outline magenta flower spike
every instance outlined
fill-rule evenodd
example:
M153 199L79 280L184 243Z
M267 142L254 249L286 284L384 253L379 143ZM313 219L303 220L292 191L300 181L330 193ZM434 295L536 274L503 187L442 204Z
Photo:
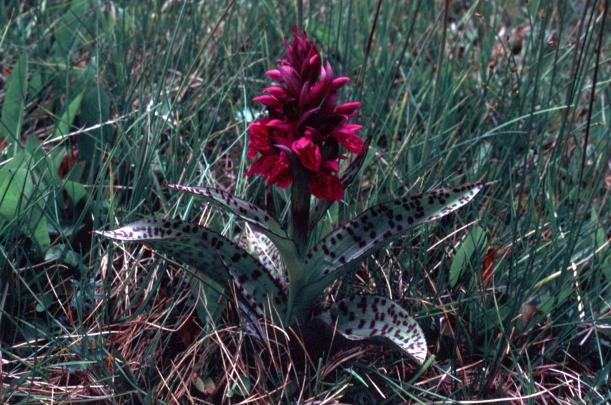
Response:
M360 154L364 153L364 142L357 133L363 126L350 123L362 103L354 101L338 104L338 90L350 80L346 77L335 77L330 64L322 65L320 55L314 43L310 41L305 33L294 30L293 41L285 43L285 57L278 62L277 67L265 72L275 83L263 90L264 94L252 98L267 107L268 115L251 123L248 132L248 158L255 160L246 175L259 175L269 184L284 188L296 181L296 176L305 176L298 182L306 184L306 190L292 190L307 199L311 193L317 198L329 201L343 200L344 189L338 177L341 146L351 153Z

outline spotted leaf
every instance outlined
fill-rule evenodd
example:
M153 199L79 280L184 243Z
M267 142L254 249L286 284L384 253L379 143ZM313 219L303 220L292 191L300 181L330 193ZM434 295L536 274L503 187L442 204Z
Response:
M251 225L255 231L265 235L271 240L278 250L283 259L288 271L288 275L294 279L302 279L303 264L298 258L297 250L293 240L288 237L285 231L279 223L266 212L262 209L251 203L236 197L231 194L224 191L208 187L193 187L174 184L168 186L169 188L193 194L228 209Z
M284 259L285 263L291 262L293 257L297 257L297 251L294 242L289 238L279 222L262 209L247 201L240 199L225 191L209 187L195 187L172 184L168 188L190 193L203 198L220 206L225 208L252 225L255 231L263 234L269 238L277 248Z
M270 302L275 306L274 312L283 313L286 305L286 295L282 288L263 265L243 249L233 242L212 230L177 219L169 220L145 219L130 224L113 231L96 231L100 234L113 239L143 243L177 260L209 275L215 279L224 282L231 276L245 300L257 314L262 315Z
M359 340L370 338L387 338L402 349L420 364L426 359L427 349L425 337L419 325L403 308L396 303L386 298L374 296L354 296L335 303L318 317L331 326L348 339Z
M267 234L271 233L279 237L286 238L286 233L280 224L266 212L254 204L238 198L230 193L217 189L209 187L195 187L176 184L170 184L168 187L176 190L190 193L203 198L209 201L219 205L231 211L238 216L248 222L255 225Z
M482 183L464 185L448 189L442 188L433 191L406 197L372 207L353 220L346 223L329 234L313 247L306 257L306 268L311 276L310 280L317 281L322 279L333 280L330 274L362 258L369 252L379 248L386 243L399 236L412 227L438 219L454 211L468 203L483 187Z
M264 234L253 229L246 223L242 232L238 240L238 245L247 251L261 262L275 280L280 284L286 293L288 286L286 267L278 249L270 239Z

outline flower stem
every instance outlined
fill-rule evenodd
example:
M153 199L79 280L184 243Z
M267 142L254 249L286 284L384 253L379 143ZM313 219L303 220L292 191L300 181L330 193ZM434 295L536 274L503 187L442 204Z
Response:
M311 194L308 187L308 181L310 176L309 172L298 163L293 161L293 180L291 192L291 235L297 247L298 253L303 257L307 248L309 232L309 222L310 200Z

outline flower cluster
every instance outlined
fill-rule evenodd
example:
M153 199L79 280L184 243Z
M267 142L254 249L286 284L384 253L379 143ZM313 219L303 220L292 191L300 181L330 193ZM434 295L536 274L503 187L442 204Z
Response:
M338 90L350 80L346 77L335 77L329 62L323 66L316 45L304 34L294 30L293 43L285 43L285 57L279 61L277 67L265 72L276 84L264 89L264 94L252 99L268 107L268 115L250 123L248 131L248 157L255 160L246 175L259 175L269 184L284 188L291 184L298 165L305 169L298 172L307 174L309 191L317 198L328 200L342 200L344 193L343 187L337 175L339 171L339 160L347 158L340 153L340 145L348 151L357 154L364 153L364 142L356 132L363 126L349 123L360 106L360 102L348 102L338 105Z

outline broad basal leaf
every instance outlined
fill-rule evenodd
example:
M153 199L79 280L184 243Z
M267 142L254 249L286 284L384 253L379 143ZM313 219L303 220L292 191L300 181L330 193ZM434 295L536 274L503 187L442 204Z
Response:
M458 248L451 262L449 274L449 281L450 287L454 287L463 271L467 269L473 254L479 251L483 253L487 244L487 237L484 229L476 225L469 233Z
M318 317L349 339L358 340L380 337L386 338L397 345L412 357L421 365L426 358L427 352L426 341L423 332L415 320L398 304L386 298L374 296L356 296L337 302Z
M113 231L96 232L113 239L128 241L136 241L147 245L203 272L221 282L225 282L230 274L244 298L260 316L268 306L268 299L275 307L275 311L283 314L286 303L286 296L282 288L269 274L266 268L248 253L233 242L219 234L207 228L176 219L170 220L144 219L133 223Z
M279 251L284 260L285 264L288 268L289 275L294 279L302 279L302 264L297 259L298 257L296 247L293 241L287 237L287 234L280 224L264 210L249 202L238 198L227 192L217 189L209 187L193 187L174 184L170 184L169 188L194 194L229 210L252 225L256 231L262 233L270 239Z
M0 224L7 222L13 222L26 235L36 242L43 253L50 244L48 224L45 212L45 197L40 191L34 172L31 156L25 151L19 151L9 163L0 168Z
M111 114L110 99L102 83L98 78L98 74L99 70L96 58L92 58L84 71L78 84L84 89L78 115L78 121L79 125L87 127L98 126L89 132L87 136L81 136L77 137L77 145L79 153L79 159L85 161L89 169L96 171L98 166L101 165L102 151L111 144L114 136L114 129L112 125L97 125L100 123L107 123L111 118Z
M272 277L281 285L285 292L288 290L286 267L278 249L268 237L261 233L254 230L246 223L242 232L238 240L238 245L247 251L261 262L264 267L266 267Z
M66 109L59 119L56 125L56 128L53 135L53 139L62 139L64 135L69 133L73 123L80 108L81 103L83 96L83 92L80 92L68 105Z
M262 209L258 207L254 204L238 198L230 193L217 189L209 187L194 187L175 184L168 184L169 188L193 194L202 197L231 211L243 219L259 227L264 231L269 231L281 237L286 237L286 233L278 222Z
M360 214L357 218L343 225L322 239L306 256L306 267L311 276L310 280L316 281L360 259L369 252L378 248L417 225L438 219L456 210L471 201L474 197L483 187L482 183L459 186L449 189L442 188L429 192L401 198L390 202L377 205Z

